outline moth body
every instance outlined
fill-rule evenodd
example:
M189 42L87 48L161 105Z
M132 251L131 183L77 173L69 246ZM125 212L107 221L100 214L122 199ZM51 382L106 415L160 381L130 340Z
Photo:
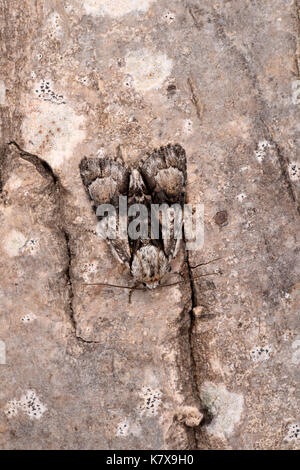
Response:
M157 247L152 244L148 243L139 248L133 256L133 259L131 265L131 273L135 280L144 284L150 289L156 288L159 284L160 281L169 270L169 262L165 254L161 248Z
M95 208L101 204L112 204L117 210L119 206L119 195L127 196L128 204L128 214L135 204L143 205L147 208L142 219L150 227L151 205L153 204L166 206L170 225L169 236L165 235L160 217L158 218L159 234L159 239L153 234L151 225L151 234L149 239L149 233L137 237L132 237L129 229L126 236L113 239L107 235L106 240L118 260L129 268L132 276L136 282L142 283L150 289L157 287L165 275L170 269L170 260L176 256L180 241L176 233L176 212L174 205L182 209L185 199L186 177L186 157L184 149L178 144L168 144L145 156L136 168L127 167L122 158L121 154L114 158L108 156L99 158L84 158L80 164L80 171L83 183ZM122 216L117 215L116 226L120 226ZM127 220L129 225L134 216L130 215Z

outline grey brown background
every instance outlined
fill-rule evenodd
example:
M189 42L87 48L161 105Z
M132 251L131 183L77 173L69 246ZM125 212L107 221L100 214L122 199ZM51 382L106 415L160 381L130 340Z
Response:
M0 0L1 55L0 60L1 176L0 237L0 334L2 357L0 368L0 448L5 449L215 449L278 449L299 448L299 374L300 352L299 311L300 294L299 265L299 216L300 158L295 154L299 143L299 19L296 1L284 0L183 1L169 0L37 0L33 1ZM78 166L82 157L113 153L119 144L129 164L138 160L147 151L170 142L183 144L188 156L188 203L205 203L205 242L203 250L189 253L186 263L183 249L166 281L206 274L197 281L149 292L135 291L129 305L128 291L102 287L85 287L84 282L103 282L130 285L129 273L113 259L107 245L95 235L95 217L81 182ZM48 162L59 182L55 183L49 172L38 171L32 163L22 160L11 141ZM201 425L188 428L180 418L188 405L205 414Z

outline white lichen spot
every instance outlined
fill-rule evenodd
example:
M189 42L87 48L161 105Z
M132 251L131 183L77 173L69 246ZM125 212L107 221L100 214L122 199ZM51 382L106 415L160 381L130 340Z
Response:
M237 195L237 199L241 204L246 197L247 197L245 193L240 193L242 194Z
M156 416L158 412L158 410L161 404L161 398L162 394L160 390L158 389L152 389L151 387L143 386L142 389L139 394L142 400L143 400L142 404L140 404L138 409L139 409L141 415L152 416Z
M92 262L84 265L84 270L83 277L85 281L86 282L90 281L90 274L92 274L97 273L99 269L99 265L98 262Z
M300 362L300 340L298 339L292 343L292 348L294 351L292 355L292 362L294 365L298 365Z
M71 2L70 2L66 0L64 0L64 6L66 13L72 13L70 12L74 11L74 5L71 0Z
M213 417L212 421L206 427L207 431L217 437L222 438L230 436L234 431L235 425L240 421L244 405L244 399L242 394L233 393L227 390L224 384L216 384L209 382L204 382L201 389L201 395L202 404L209 412Z
M100 158L104 158L106 153L105 150L105 148L104 147L100 147L97 152L97 157Z
M296 105L300 104L300 80L296 80L292 82L292 102L295 106Z
M129 74L133 80L133 85L137 91L145 91L155 89L159 89L170 74L172 67L172 60L165 55L167 54L156 54L146 49L130 52L126 57L126 62L124 68L124 73Z
M33 255L37 252L39 251L39 239L29 239L24 245L21 250L21 253L24 254L28 254Z
M255 151L255 155L259 163L262 163L266 155L266 150L271 147L271 144L266 140L262 140L264 141L260 141L257 145L257 149Z
M182 297L182 290L177 287L172 291L172 298L175 300L173 301L179 303L181 301Z
M245 171L249 170L250 167L247 165L240 168L241 173L242 172L246 172Z
M130 432L130 428L129 421L125 419L126 420L124 420L118 424L116 432L116 436L120 437L124 437L128 436L129 432Z
M292 181L299 181L300 177L300 164L296 162L291 162L288 167L289 176Z
M60 16L57 12L53 12L48 18L47 20L47 24L49 31L48 33L50 38L54 38L59 39L63 34L63 30L62 26L63 24Z
M287 329L283 334L282 339L283 337L283 341L287 342L288 340L289 342L294 335L294 333L291 329Z
M22 134L28 150L39 155L43 158L54 168L60 167L67 159L71 158L74 150L78 144L82 142L85 137L85 119L83 115L77 115L72 108L65 104L58 106L47 101L36 101L30 113L28 113L22 124Z
M295 366L296 365L300 364L300 349L298 349L293 353L292 358L292 362Z
M6 235L2 243L3 245L4 250L5 250L9 257L15 257L20 255L20 251L24 246L26 242L26 238L23 234L23 233L17 230L13 229Z
M21 178L14 174L11 174L6 182L6 184L5 186L7 191L10 193L17 190L23 186L23 181Z
M175 14L169 11L166 11L163 15L163 20L169 24L173 22L175 19Z
M18 401L15 399L7 403L7 404L4 410L7 417L11 418L17 415L20 410L24 411L28 415L30 419L40 419L43 415L47 409L45 405L41 401L34 390L29 390L23 395L22 395L20 400Z
M43 79L39 81L41 82L36 83L34 89L35 94L40 98L45 101L50 101L51 103L58 104L63 104L65 103L63 95L55 93L53 90L53 84L51 80L49 79Z
M41 402L39 398L36 394L34 390L28 390L21 398L19 402L19 405L22 410L28 415L30 419L40 419L43 415L47 409L45 405Z
M255 362L261 362L265 361L269 359L272 351L272 347L270 346L256 346L250 351L250 355L251 359Z
M17 400L13 400L9 402L8 402L5 407L4 410L5 413L8 418L11 418L17 415L19 410L19 403Z
M3 80L0 80L0 105L5 105L6 103L6 88L5 84Z
M84 77L77 77L77 81L83 85L85 86L89 86L89 78L86 76L82 76Z
M122 16L135 11L142 12L146 12L149 8L149 6L156 0L80 0L85 10L88 15L97 16L108 15L113 17L117 17Z
M137 120L134 115L135 114L131 114L128 118L128 122L131 123L138 121Z
M123 83L126 88L131 88L133 84L133 82L132 77L128 75L125 79Z
M22 323L26 324L29 323L33 322L36 318L36 315L30 312L31 313L26 314L23 316L21 318Z
M4 341L0 340L0 365L5 365L6 363L6 345Z
M183 130L185 134L192 134L193 132L193 122L190 120L188 119L184 121Z
M300 425L297 423L292 423L294 424L290 424L288 427L287 433L284 439L284 440L289 442L297 440L300 438Z
M296 349L300 348L300 339L295 340L292 344L292 348L294 349Z

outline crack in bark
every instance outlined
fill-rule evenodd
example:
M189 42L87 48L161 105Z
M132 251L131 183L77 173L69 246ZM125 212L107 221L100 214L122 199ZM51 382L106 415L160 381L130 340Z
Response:
M296 20L298 24L298 34L296 38L296 42L295 61L297 77L300 78L300 2L299 4L297 0L295 2L296 16Z
M201 29L201 25L198 21L196 16L193 9L198 8L190 5L186 5L187 9L193 20L195 27L199 30Z
M195 319L193 309L197 306L196 297L192 273L192 268L189 261L189 256L187 252L185 258L188 274L190 290L191 302L191 308L188 313L190 318L190 322L188 330L188 344L190 353L190 357L192 385L192 391L194 396L199 403L200 401L200 392L198 388L197 371L197 364L195 358L194 350L193 345L193 333L195 325ZM192 428L193 433L193 437L195 444L195 448L198 449L198 442L196 429ZM186 242L185 234L183 230L183 236L185 244Z
M264 136L273 146L276 152L281 172L281 177L293 203L297 205L297 210L300 215L300 207L298 204L298 198L293 184L289 177L288 168L289 161L280 147L275 138L272 130L265 122L263 118L263 112L267 112L269 108L263 97L263 92L260 86L258 78L250 62L247 58L236 46L227 35L222 24L221 18L212 7L212 17L216 27L216 35L229 52L237 57L235 58L241 65L250 79L252 87L256 92L255 100L258 106L258 118L260 130ZM187 254L186 259L190 284L192 305L190 313L189 344L191 359L191 371L193 378L193 389L200 401L200 392L197 379L197 363L193 343L193 335L195 328L195 319L193 310L197 305L196 293L193 280L192 271L193 267L189 264L189 257ZM195 28L200 32L201 26L195 14L198 11L193 9L193 6L186 2L186 8L192 18ZM199 119L198 101L192 79L188 78L188 83L192 97L191 101L196 108ZM296 64L298 76L300 76L298 49L296 51ZM296 7L299 27L300 31L300 8ZM198 448L199 443L196 433L194 429L194 436L196 444ZM206 415L205 410L200 410Z
M50 178L55 185L59 185L59 181L57 177L53 171L50 165L44 160L36 155L31 153L24 150L14 141L10 141L7 145L14 145L17 149L19 151L20 157L32 164L34 165L37 170L44 178L48 179Z
M253 70L250 62L247 58L235 45L227 35L221 22L221 18L213 8L213 18L216 25L216 29L217 35L224 45L237 56L251 80L252 86L257 92L257 96L254 98L258 105L258 113L259 127L263 129L262 133L264 137L272 143L276 151L277 156L281 171L282 179L286 187L293 204L297 204L296 208L298 213L300 214L300 207L298 204L298 197L293 184L290 179L288 171L288 165L289 161L275 139L270 128L266 123L262 116L263 116L262 110L268 111L269 107L263 97L263 93L256 74Z
M15 146L18 151L21 158L34 165L36 169L42 176L50 181L53 186L53 191L55 191L57 195L56 202L58 208L58 212L60 220L64 220L61 204L61 195L64 189L59 179L55 174L50 165L40 157L24 150L15 141L11 141L7 144ZM74 291L71 271L72 257L72 253L70 243L70 236L64 225L58 225L64 237L65 241L68 260L66 271L65 273L66 277L66 285L69 293L69 297L68 301L69 305L69 315L72 326L74 330L75 338L82 342L90 344L91 343L99 343L96 341L87 341L77 334L77 326L73 307Z
M289 175L288 170L288 166L289 162L282 151L279 145L275 139L272 129L268 125L261 117L261 122L265 129L267 135L267 139L271 142L276 151L281 170L282 175L288 191L290 196L294 203L299 203L298 199L297 194L291 181ZM300 215L300 207L298 204L297 210Z
M273 145L276 151L278 160L281 170L282 178L287 188L288 193L294 204L297 203L297 211L300 215L300 210L299 199L293 184L290 179L288 172L288 158L287 158L274 137L273 133L270 128L265 122L262 116L262 110L268 110L269 107L263 98L263 93L258 80L256 73L254 72L250 62L247 58L237 47L227 35L224 29L221 16L212 7L211 14L216 27L216 35L226 48L234 54L242 65L248 76L250 78L253 89L258 93L255 99L258 105L258 115L260 126L264 130L263 134ZM186 7L192 18L196 28L199 30L199 24L191 6L187 2ZM194 90L189 78L188 81L192 94L192 102L196 105L197 101L194 97ZM300 7L296 8L296 13L300 29ZM299 58L296 52L296 63L299 76Z
M69 314L72 326L73 326L75 336L77 340L84 343L91 344L95 344L99 343L98 341L86 340L77 334L77 323L75 318L75 314L73 306L74 297L74 293L72 276L71 272L72 258L72 254L70 240L70 236L64 227L62 230L65 239L68 259L68 262L66 272L67 283L69 294Z
M74 293L72 279L71 275L71 271L72 257L70 245L70 237L68 232L64 229L62 231L64 236L66 245L68 260L68 262L66 270L66 275L67 283L69 294L69 298L68 300L70 312L70 318L72 325L74 329L75 336L77 337L76 331L77 329L73 306Z
M196 87L193 79L189 77L187 81L191 92L191 101L195 107L197 116L200 122L202 121L203 111L204 111L204 107L200 100L196 91Z

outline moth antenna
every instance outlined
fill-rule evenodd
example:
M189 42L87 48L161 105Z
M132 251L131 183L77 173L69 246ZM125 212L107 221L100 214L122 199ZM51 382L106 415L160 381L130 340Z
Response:
M141 288L140 287L128 286L114 284L106 283L82 283L83 285L90 286L103 286L133 290L138 290L145 291L146 289L145 287ZM199 278L212 275L219 275L222 273L218 272L212 272L214 273L210 273L202 274L192 278L183 280L181 281L177 281L173 283L158 285L157 288L170 287L176 285L193 281L198 279Z
M132 290L145 290L145 288L141 288L132 286L128 286L112 284L108 283L82 283L83 285L90 286L103 286L119 288L127 289Z
M194 179L196 180L188 182L187 181L186 186L188 186L197 182L199 182L199 179Z
M198 267L207 265L211 263L219 260L228 258L229 256L230 255L223 257L219 257L203 263L200 263L195 266L190 266L191 269L194 269Z
M191 278L180 281L175 282L173 283L160 285L156 288L169 287L179 284L190 282L198 279L198 278L207 276L212 275L219 275L222 273L218 272L214 272L212 273L208 273L196 276L196 277Z

